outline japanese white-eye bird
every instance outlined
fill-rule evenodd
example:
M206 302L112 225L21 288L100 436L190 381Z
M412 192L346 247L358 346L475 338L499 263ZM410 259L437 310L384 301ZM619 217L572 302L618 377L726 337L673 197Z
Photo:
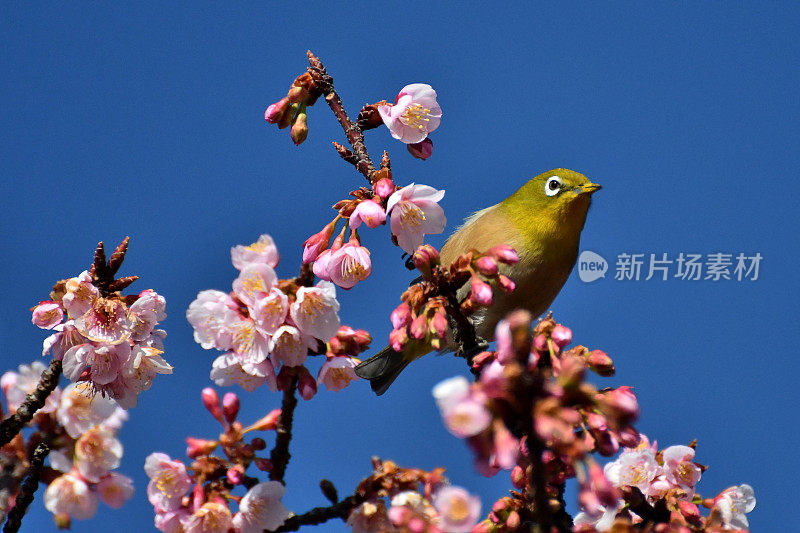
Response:
M591 194L601 188L582 174L568 169L554 169L534 177L509 197L497 204L474 213L447 240L440 252L441 265L449 266L456 258L472 249L482 252L501 244L509 245L516 250L520 260L516 264L501 265L500 272L513 280L517 287L510 293L495 289L493 305L478 310L471 316L477 335L486 340L493 340L495 327L499 320L515 309L524 309L537 317L548 309L566 281L578 257L580 237L591 201ZM354 369L360 377L370 380L372 389L379 395L383 394L400 373L409 363L425 354L410 349L400 353L388 347L360 364ZM468 294L468 283L459 293Z

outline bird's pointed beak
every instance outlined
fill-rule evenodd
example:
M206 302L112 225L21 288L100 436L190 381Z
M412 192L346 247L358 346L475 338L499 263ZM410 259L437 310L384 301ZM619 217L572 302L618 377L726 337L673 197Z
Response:
M591 194L598 190L602 188L602 186L598 184L594 183L588 183L583 185L579 186L574 189L576 193L581 194Z

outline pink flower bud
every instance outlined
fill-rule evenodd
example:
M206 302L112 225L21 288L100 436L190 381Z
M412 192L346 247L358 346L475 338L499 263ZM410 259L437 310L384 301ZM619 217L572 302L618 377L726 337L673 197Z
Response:
M330 281L330 277L328 273L328 267L330 259L331 253L331 249L327 249L322 251L319 255L314 261L312 269L313 273L319 278L326 281Z
M317 383L307 370L302 373L298 383L298 392L303 399L307 401L313 398L317 391ZM305 370L305 366L301 368Z
M493 353L488 351L484 351L475 356L472 361L472 369L480 370L490 363L496 359Z
M480 258L474 263L478 271L483 275L487 277L492 277L498 274L498 265L497 260L493 257L487 255Z
M43 329L51 329L57 325L62 321L64 314L62 307L59 303L52 301L42 301L32 310L32 323Z
M244 473L240 465L237 465L228 469L226 475L228 481L233 485L237 485L241 484L244 480Z
M613 361L606 353L601 350L593 350L586 355L586 361L589 368L601 376L607 377L615 375L615 369Z
M307 264L312 262L327 248L331 238L335 229L335 225L338 219L336 219L328 224L319 232L313 235L306 240L304 244L303 257L303 264Z
M345 354L345 346L343 342L337 337L333 337L328 341L329 348L329 352L335 355L341 355Z
M225 425L221 408L219 396L213 388L207 387L202 390L201 397L204 405L214 418L224 425Z
M380 178L373 186L373 190L380 198L384 199L388 198L391 194L395 192L396 186L393 181L389 178Z
M365 330L360 329L355 331L354 337L354 341L358 346L360 351L367 349L372 341L371 335Z
M199 509L206 501L205 492L201 483L196 483L193 488L192 493L192 503L193 509Z
M391 314L390 319L394 329L398 329L403 328L409 324L412 319L411 308L406 302L402 302Z
M525 469L518 465L516 465L513 469L511 473L511 480L514 487L518 489L521 489L525 487L527 483L527 479L525 473Z
M694 521L699 520L701 516L700 511L697 505L689 501L685 500L678 500L678 506L681 512L686 519L690 521Z
M362 222L370 228L376 228L385 222L386 218L386 214L383 207L377 202L372 200L365 200L360 202L350 216L350 227L354 229L360 226Z
M551 333L551 337L555 344L562 348L569 344L572 340L572 333L570 329L562 325L558 324L553 329Z
M279 418L281 413L281 409L274 409L268 414L264 417L259 420L247 429L262 431L269 430L274 430L277 426L277 422Z
M411 144L407 144L407 149L412 156L421 160L425 160L431 156L433 147L433 143L429 138L425 138L425 139L418 143Z
M501 288L506 292L512 292L515 290L516 286L515 282L511 279L504 275L501 274L497 277Z
M390 333L389 338L390 345L394 351L402 352L409 339L406 327L395 329Z
M301 103L305 100L308 95L308 91L305 87L298 85L293 85L288 92L286 99L292 103Z
M219 442L190 437L186 437L187 446L186 455L191 458L195 459L201 456L206 456L211 454L217 446Z
M286 98L284 98L279 101L275 103L270 105L267 109L265 113L265 120L270 123L274 124L278 123L290 104L289 100Z
M430 277L433 267L440 265L440 259L438 251L430 245L423 245L418 247L412 256L412 260L416 268L426 277Z
M533 345L534 349L538 352L544 353L549 351L548 346L547 337L543 334L539 334L534 337Z
M295 367L287 367L285 364L281 369L276 378L277 389L281 391L285 391L289 389L294 376Z
M634 448L638 446L641 441L641 434L632 427L626 427L618 432L618 437L619 443L623 446L627 448Z
M519 257L516 251L511 247L507 245L499 245L487 251L487 254L491 255L497 258L498 261L505 264L514 264L519 262Z
M593 461L589 466L589 475L594 491L597 495L601 504L605 507L612 507L616 505L620 495L618 491L613 487L606 477L601 466Z
M492 303L492 290L490 285L473 276L471 280L471 289L470 298L478 304L484 306L490 306Z
M431 327L435 335L440 338L445 338L448 328L448 324L447 315L441 309L436 311L431 322Z
M421 339L425 338L427 331L427 319L425 315L420 315L413 320L411 324L410 329L411 336L417 339Z
M521 519L519 513L516 511L512 511L506 519L505 523L507 528L512 531L516 531L520 527L521 523Z
M623 424L635 420L638 416L640 411L637 400L635 395L629 386L621 386L616 389L610 390L602 394L602 404L613 414L620 418Z
M223 407L223 415L229 424L236 420L236 415L237 417L240 405L238 396L232 392L228 392L223 397L222 403Z
M305 112L300 112L292 126L290 134L295 145L300 145L305 141L308 135L308 131L307 116Z

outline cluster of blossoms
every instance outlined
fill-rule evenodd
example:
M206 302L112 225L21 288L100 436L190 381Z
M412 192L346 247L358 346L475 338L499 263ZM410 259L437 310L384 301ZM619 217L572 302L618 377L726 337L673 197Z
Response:
M347 523L355 533L466 533L472 530L479 520L481 505L480 499L461 488L449 484L440 467L430 472L417 469L402 468L391 461L382 461L373 457L373 474L360 483L355 493L361 503L350 512Z
M44 341L43 355L51 353L53 358L63 360L63 374L73 382L89 382L93 390L114 399L125 409L135 407L139 393L150 388L157 374L172 374L172 367L163 358L165 331L157 328L159 322L166 318L164 298L149 288L136 295L123 296L118 292L137 279L135 276L113 280L114 275L121 264L127 245L127 238L115 251L108 263L105 262L101 242L91 269L75 277L60 281L54 287L49 300L40 302L32 311L32 322L43 329L56 331Z
M313 397L320 383L332 390L340 390L356 377L352 369L359 361L354 357L369 346L371 338L367 332L340 325L335 285L323 280L312 287L300 284L297 279L279 280L274 270L280 260L277 249L270 235L262 235L258 241L248 246L239 245L231 249L232 263L240 272L230 293L214 290L202 290L188 308L186 315L194 330L195 340L205 349L213 348L224 351L213 363L210 377L219 386L229 386L236 383L249 392L266 383L271 390L284 389L293 378L298 379L300 393L306 399ZM309 354L326 355L326 359L315 380L304 365Z
M643 434L640 444L633 448L624 448L616 460L606 464L603 470L606 480L619 491L619 497L613 505L604 506L597 501L584 502L592 506L577 515L574 522L576 532L610 531L616 526L639 524L647 518L654 519L660 518L662 522L669 523L673 530L690 531L747 530L748 524L746 514L753 510L756 504L753 488L745 484L727 488L714 498L704 499L696 493L695 487L706 467L695 462L695 444L671 446L659 451L655 442L651 444ZM706 518L701 515L698 503L712 510Z
M116 436L128 414L114 400L103 396L92 397L92 385L86 382L69 384L63 391L58 387L49 395L43 408L38 411L31 422L32 430L26 440L21 433L0 450L0 460L4 465L15 464L26 471L31 450L40 442L47 442L51 450L49 457L50 464L42 471L41 480L48 485L44 495L44 505L54 516L56 524L62 528L69 527L71 519L85 520L94 516L100 501L113 508L118 508L133 495L133 484L131 478L113 471L119 466L124 449ZM29 366L21 365L16 372L8 371L0 379L0 383L9 411L16 412L27 395L35 390L46 366L37 360Z
M313 105L321 94L311 74L307 71L295 79L285 97L268 107L265 113L265 120L271 124L275 124L281 129L291 126L290 135L295 144L299 145L305 141L308 135L307 108Z
M217 440L187 438L187 454L193 461L189 467L163 453L152 453L147 457L144 468L150 480L147 490L148 499L155 509L155 528L168 533L255 533L278 528L290 514L280 501L285 491L283 484L277 481L260 482L246 473L251 464L263 471L272 471L270 459L256 457L256 453L266 448L266 441L259 436L245 442L245 435L250 432L275 430L281 410L275 410L248 427L238 421L239 399L234 393L226 393L221 401L214 389L207 388L202 391L202 399L206 408L224 428ZM242 497L231 494L240 486L246 491ZM232 502L238 503L238 511L232 512L230 506ZM225 456L212 455L219 448Z
M508 293L515 289L513 280L499 273L499 264L514 264L519 260L515 251L508 246L499 245L483 253L471 251L461 256L449 266L441 266L438 252L429 244L418 248L412 257L413 263L422 274L423 281L410 286L401 296L402 302L392 313L390 318L393 328L389 338L391 347L397 351L418 351L423 353L446 346L449 328L448 316L452 316L454 307L450 295L465 293L457 311L463 316L469 316L481 308L492 305L493 291L491 282Z

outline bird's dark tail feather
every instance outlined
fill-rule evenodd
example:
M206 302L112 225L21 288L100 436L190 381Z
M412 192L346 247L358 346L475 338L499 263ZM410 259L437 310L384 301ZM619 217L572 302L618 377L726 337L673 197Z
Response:
M355 372L360 377L369 380L372 390L378 395L382 395L389 387L408 364L404 358L402 353L396 351L389 347L386 347L377 354L362 362L355 367Z

